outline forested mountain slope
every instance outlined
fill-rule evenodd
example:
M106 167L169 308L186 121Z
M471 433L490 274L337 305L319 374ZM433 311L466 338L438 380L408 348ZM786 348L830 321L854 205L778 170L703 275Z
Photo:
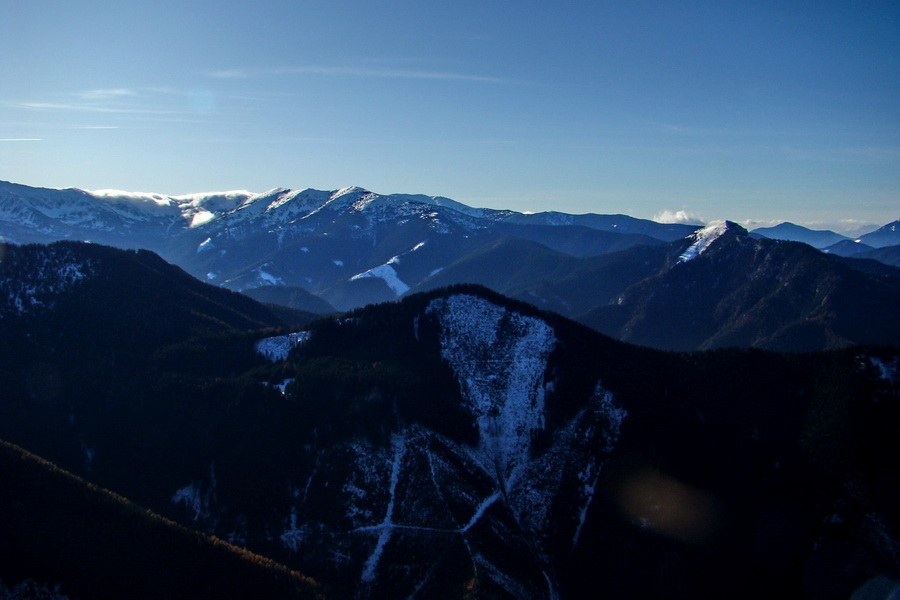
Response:
M875 573L897 578L900 497L894 482L900 454L897 438L900 353L895 349L852 348L828 353L783 355L752 349L685 354L667 353L621 343L557 315L470 285L445 288L309 323L307 331L290 334L260 316L248 328L199 326L188 335L138 345L126 335L103 337L106 352L84 357L84 335L99 318L124 332L172 313L166 302L147 302L138 317L125 301L109 302L80 328L60 327L83 281L70 276L55 294L36 295L43 310L6 311L1 352L17 361L0 365L0 436L182 524L248 548L315 578L332 597L577 598L602 591L617 598L790 596L843 599ZM175 279L166 279L158 295L183 297ZM6 298L21 276L0 288ZM712 239L697 259L713 253Z

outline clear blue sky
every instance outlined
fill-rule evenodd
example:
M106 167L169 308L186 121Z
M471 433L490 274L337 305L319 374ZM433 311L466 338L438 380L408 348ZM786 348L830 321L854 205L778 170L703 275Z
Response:
M113 188L174 194L214 190L362 186L374 191L443 195L471 205L537 211L624 213L646 218L681 211L706 219L787 220L832 226L846 218L881 224L900 218L900 2L683 1L655 2L331 1L182 1L4 0L0 10L0 179L47 187Z

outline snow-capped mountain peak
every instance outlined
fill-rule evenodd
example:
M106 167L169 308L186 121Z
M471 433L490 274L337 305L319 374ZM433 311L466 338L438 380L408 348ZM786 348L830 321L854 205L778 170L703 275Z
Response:
M712 222L687 237L693 242L678 258L678 262L687 262L695 258L704 252L717 240L730 231L745 231L740 226L730 221L722 220Z

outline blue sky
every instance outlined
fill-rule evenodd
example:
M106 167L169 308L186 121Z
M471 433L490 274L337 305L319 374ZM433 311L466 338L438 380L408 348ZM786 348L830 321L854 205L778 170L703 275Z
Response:
M7 0L0 9L0 179L44 187L112 188L173 194L230 189L261 191L275 187L334 189L355 184L380 193L421 193L447 196L470 205L530 211L621 213L644 217L790 221L838 228L843 220L882 224L900 218L900 2L643 2L568 2L284 1L130 2Z

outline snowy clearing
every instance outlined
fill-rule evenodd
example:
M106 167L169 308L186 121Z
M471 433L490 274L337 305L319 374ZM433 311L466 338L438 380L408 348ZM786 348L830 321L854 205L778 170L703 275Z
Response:
M310 332L305 331L285 335L266 338L258 341L255 345L256 352L273 362L278 362L286 359L291 350L297 347L309 339Z

